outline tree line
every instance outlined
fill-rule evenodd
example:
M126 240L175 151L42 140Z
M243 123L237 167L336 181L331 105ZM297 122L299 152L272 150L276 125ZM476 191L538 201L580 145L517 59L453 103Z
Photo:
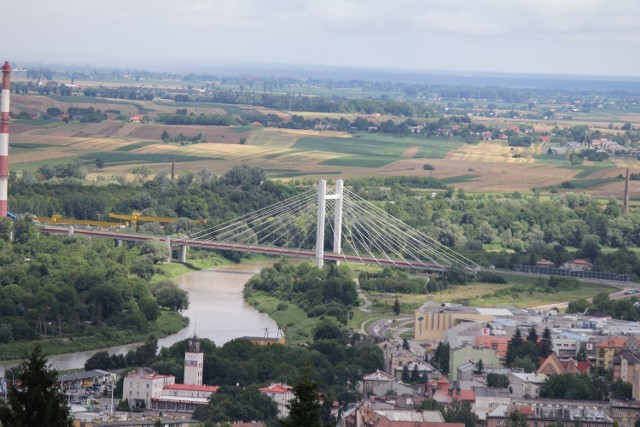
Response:
M182 310L188 307L188 298L185 291L180 290L173 282L166 280L150 284L148 278L155 272L152 243L130 248L126 247L116 248L111 241L86 238L82 236L63 237L42 235L38 233L30 217L15 220L0 219L0 263L3 273L0 279L0 343L9 343L15 340L30 340L55 337L72 337L98 335L114 330L132 331L138 333L148 332L163 308L171 310Z

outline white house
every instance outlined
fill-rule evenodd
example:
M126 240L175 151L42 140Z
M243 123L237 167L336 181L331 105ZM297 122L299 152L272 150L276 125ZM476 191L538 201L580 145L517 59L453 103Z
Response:
M266 395L276 402L278 409L278 416L282 418L288 416L289 410L286 406L288 402L294 398L291 386L286 384L276 383L259 389L260 392Z
M123 399L128 399L129 407L138 407L151 408L152 404L151 399L160 396L165 386L175 384L175 377L171 375L160 375L149 369L140 369L129 373L124 379L123 388Z
M548 377L544 374L526 373L510 373L509 375L510 387L512 391L511 398L521 398L526 397L535 398L539 398L539 389L546 379Z

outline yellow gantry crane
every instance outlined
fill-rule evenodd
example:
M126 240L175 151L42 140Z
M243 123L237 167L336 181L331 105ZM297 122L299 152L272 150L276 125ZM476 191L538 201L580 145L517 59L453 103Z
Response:
M50 217L37 217L36 220L40 222L57 224L64 225L80 225L102 227L112 227L121 225L128 226L128 223L118 223L109 221L89 220L83 220L67 218L64 218L60 215L55 214Z
M37 217L37 221L45 223L50 223L64 225L80 225L102 227L111 227L124 226L128 227L130 224L134 229L138 221L149 222L169 223L176 222L179 218L147 216L143 216L140 211L133 211L131 215L110 213L109 218L122 220L123 222L104 221L94 220L83 220L67 218L64 218L60 215L56 214L51 217ZM207 219L196 219L195 222L201 224L207 223Z
M129 215L125 214L118 214L110 213L108 218L111 218L129 221L135 229L137 221L149 222L170 223L175 222L180 218L161 217L149 216L145 216L141 215L141 212L136 210ZM201 223L205 223L208 221L205 219L196 219L195 222L200 224Z

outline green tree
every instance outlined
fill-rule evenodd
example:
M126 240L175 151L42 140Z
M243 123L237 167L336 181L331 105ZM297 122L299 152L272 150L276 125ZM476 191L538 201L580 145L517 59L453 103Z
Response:
M43 354L40 346L36 345L30 353L24 357L20 365L17 380L21 386L16 387L12 385L7 394L7 401L0 403L0 420L4 426L27 427L40 426L63 427L72 426L72 421L69 408L66 403L66 396L58 387L57 377L58 372L47 364L47 360Z
M152 171L148 166L144 165L139 165L134 168L133 167L132 173L136 175L138 179L139 180L144 180L150 175L151 175Z
M398 299L397 296L394 303L393 310L394 314L399 315L401 311L401 307Z
M426 399L421 402L421 403L418 409L423 410L436 410L441 412L445 411L443 405L438 402L434 399Z
M450 345L447 343L439 342L439 343L434 353L434 359L440 370L444 373L449 373Z
M453 400L447 408L443 414L443 416L446 422L451 422L464 423L466 427L475 427L478 421L477 415L471 410L471 406L469 402L461 402L457 400Z
M319 394L317 388L317 384L309 378L309 370L305 369L302 379L293 386L293 390L294 398L286 405L289 410L289 415L281 422L284 427L298 427L302 426L309 427L322 427L322 407L319 401Z
M505 388L509 386L510 382L507 376L503 374L489 373L487 376L487 386L494 388Z
M166 261L169 257L169 249L167 245L164 241L153 239L144 242L140 247L140 254L148 256L155 264Z
M535 326L531 326L531 327L528 332L528 334L526 340L535 344L537 344L539 338Z
M519 328L516 328L512 337L508 343L507 353L505 362L507 366L511 366L512 361L517 357L517 352L518 348L522 346L523 344L522 334Z
M402 376L401 378L402 382L409 383L411 379L411 378L408 365L406 363L403 367L402 372Z
M257 386L246 386L248 387L225 386L221 386L217 393L212 395L207 406L199 406L193 414L194 419L202 421L224 422L248 420L263 420L267 421L274 420L277 415L277 406L275 402L265 394L260 392Z
M578 353L577 355L577 359L575 359L579 362L585 362L587 361L587 357L586 352L584 348L581 348Z
M222 180L225 184L233 186L259 186L262 182L266 180L266 174L265 170L257 166L245 165L236 165L223 175Z
M618 378L615 382L611 383L610 389L611 397L618 399L632 399L632 384L628 382L621 380L623 379Z
M550 356L553 352L553 341L551 336L551 332L547 326L543 331L542 337L538 343L539 353L540 357L546 357Z
M182 289L178 288L174 283L169 280L163 280L153 285L152 292L160 306L176 311L181 311L187 309L189 305L188 293Z
M506 423L507 427L527 427L528 425L526 418L527 417L516 409L515 411L511 412L509 416L509 420Z

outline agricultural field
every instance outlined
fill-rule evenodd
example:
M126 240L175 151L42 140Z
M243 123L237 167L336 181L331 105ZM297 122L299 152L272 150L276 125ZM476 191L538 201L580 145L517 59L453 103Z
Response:
M353 114L286 112L251 106L196 103L177 103L167 100L142 101L70 96L13 95L12 111L43 111L54 106L63 110L74 107L119 111L122 115L145 114L151 121L144 123L130 123L125 120L108 120L100 123L24 120L14 120L11 125L9 168L19 171L36 168L45 163L58 163L77 158L82 160L92 180L100 176L124 175L130 178L135 164L144 163L155 173L167 172L167 163L175 159L177 172L205 167L220 175L235 165L247 163L263 166L270 177L282 179L331 177L354 178L372 176L431 176L468 191L529 192L535 188L546 190L567 182L569 187L603 197L622 196L625 184L615 177L625 173L625 168L640 169L637 159L620 159L596 164L585 161L584 166L571 166L566 156L546 155L548 145L534 144L530 147L509 147L504 140L485 141L475 144L468 144L454 138L401 137L366 132L354 134L332 131L297 130L251 126L215 126L167 125L153 121L158 114L173 113L179 108L186 108L190 113L210 115L221 114L276 114L287 121L294 113L308 118L343 117L353 121L357 116ZM606 126L611 122L617 125L624 121L640 122L640 116L627 112L623 115L608 115L598 112L587 116L595 121L590 126ZM480 123L501 123L506 126L528 122L522 119L474 117ZM201 135L200 143L162 142L161 135L166 131L171 139L181 135L190 138ZM543 130L562 123L536 120L528 123ZM376 122L401 119L393 116L361 115L366 119ZM631 181L631 193L640 191L640 181ZM104 168L96 168L96 159L104 161ZM578 124L575 119L567 122L566 127ZM426 164L432 166L433 170L424 170Z

